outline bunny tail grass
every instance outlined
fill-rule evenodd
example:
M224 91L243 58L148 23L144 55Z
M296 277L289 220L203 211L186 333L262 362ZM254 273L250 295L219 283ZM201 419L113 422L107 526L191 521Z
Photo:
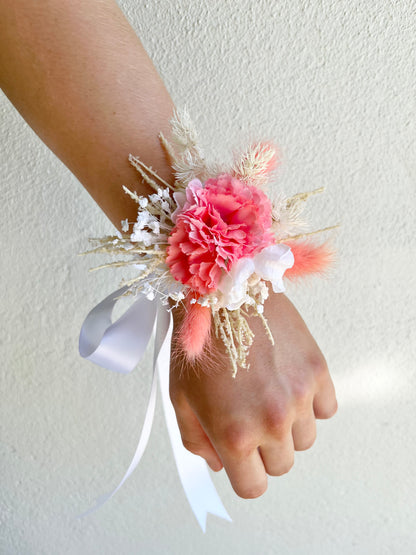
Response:
M210 339L211 333L211 309L197 303L188 305L188 309L185 316L179 331L179 341L189 361L193 361L202 355L205 346Z
M326 270L330 267L334 259L334 252L325 242L319 246L307 241L290 243L289 240L286 244L290 247L293 253L295 261L294 266L285 272L285 276L289 279L293 279L307 275L314 274L324 274Z

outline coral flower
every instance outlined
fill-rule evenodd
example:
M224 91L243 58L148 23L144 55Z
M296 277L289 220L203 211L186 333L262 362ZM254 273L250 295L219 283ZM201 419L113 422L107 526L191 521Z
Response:
M179 206L175 214L175 226L169 238L166 261L174 278L202 295L215 291L224 271L229 271L235 262L241 258L253 256L274 242L274 237L271 229L272 219L271 213L272 209L270 201L264 193L255 187L246 184L227 174L221 174L217 178L207 180L204 186L198 179L191 181L184 196L176 199Z

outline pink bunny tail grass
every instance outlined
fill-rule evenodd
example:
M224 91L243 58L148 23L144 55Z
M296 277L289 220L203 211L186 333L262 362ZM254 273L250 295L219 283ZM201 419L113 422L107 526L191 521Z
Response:
M261 158L261 156L266 156L265 165L264 164L263 174L268 175L274 171L279 163L279 159L277 153L277 147L270 142L262 142L257 144L258 151L257 158Z
M319 245L315 245L307 241L302 242L285 243L290 247L293 253L295 262L293 267L285 271L285 276L289 279L294 279L308 275L315 274L324 274L333 263L335 255L334 251L325 243Z
M178 337L180 343L188 360L192 362L202 355L205 346L210 339L211 335L211 309L197 303L188 305L186 314L179 330Z

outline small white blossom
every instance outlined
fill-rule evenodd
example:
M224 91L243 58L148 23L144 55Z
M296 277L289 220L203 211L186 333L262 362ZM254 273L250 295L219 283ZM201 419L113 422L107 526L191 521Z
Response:
M244 304L246 304L250 306L255 306L257 304L255 300L251 296L247 294L244 300Z
M139 206L144 209L147 207L148 203L148 199L145 197L141 196L140 198L139 196Z
M131 241L137 242L141 242L146 246L150 246L153 242L152 234L150 232L138 229L139 230L135 230L131 236Z
M128 219L126 219L121 221L122 227L122 231L126 233L127 232L129 231L129 224Z
M127 251L133 249L131 248L135 248L133 247L135 246L130 243L126 243L122 245L121 246L122 249Z
M134 223L133 231L140 230L144 228L148 223L151 218L150 214L147 210L143 210L138 213L137 220L135 224Z
M158 221L156 220L153 221L149 223L149 227L155 234L159 234L160 232L160 225Z
M185 297L184 293L181 291L178 292L170 293L169 297L173 300L177 302L177 303L184 299Z
M147 299L150 300L154 300L155 296L155 292L153 288L150 284L151 283L146 282L143 286L143 292Z

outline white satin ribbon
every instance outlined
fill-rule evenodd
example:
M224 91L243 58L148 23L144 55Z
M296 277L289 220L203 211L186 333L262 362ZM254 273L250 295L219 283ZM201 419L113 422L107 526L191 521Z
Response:
M223 505L209 474L207 465L203 459L187 451L183 446L174 410L169 397L169 377L170 345L172 329L172 319L170 314L158 301L150 301L141 295L133 304L116 322L112 323L111 316L114 305L127 288L121 288L107 297L89 313L82 326L79 341L79 349L81 356L107 369L122 373L130 373L139 362L149 342L155 327L155 340L152 385L145 417L137 448L132 460L124 476L118 486L110 493L100 497L92 508L79 517L86 516L97 509L117 492L139 464L148 443L153 422L156 402L157 374L159 379L166 422L179 475L187 498L202 530L206 531L207 514L211 513L227 520L232 521Z

